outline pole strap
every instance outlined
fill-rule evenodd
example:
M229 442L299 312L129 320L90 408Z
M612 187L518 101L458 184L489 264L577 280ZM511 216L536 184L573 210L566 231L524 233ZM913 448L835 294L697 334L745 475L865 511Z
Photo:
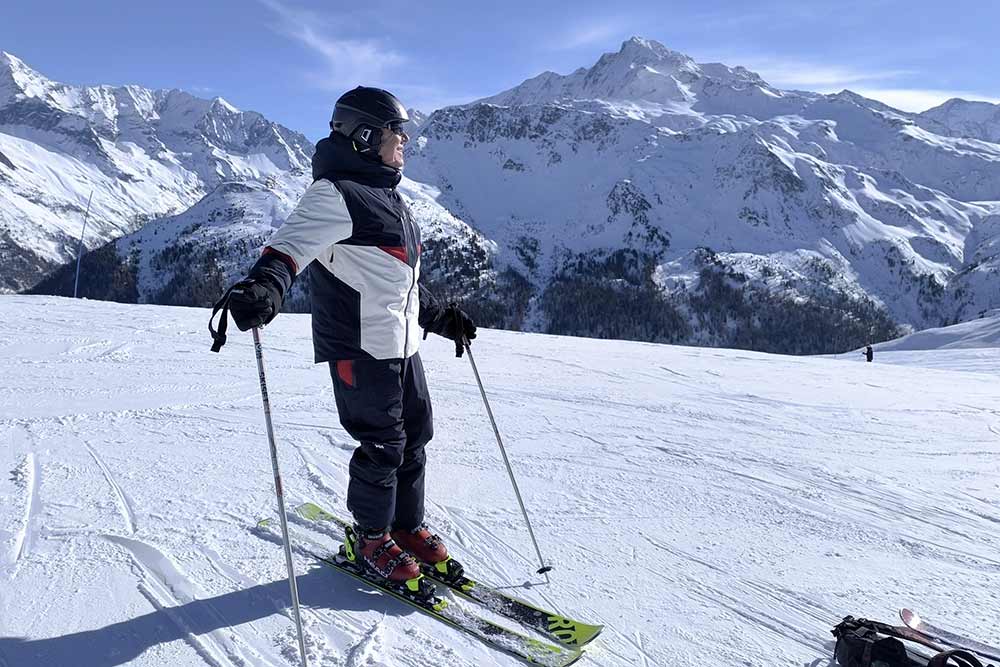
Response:
M234 288L230 287L220 299L214 304L212 314L209 321L208 328L213 339L212 352L220 352L227 340L227 335L230 300ZM218 330L213 327L213 323L215 316L221 311Z

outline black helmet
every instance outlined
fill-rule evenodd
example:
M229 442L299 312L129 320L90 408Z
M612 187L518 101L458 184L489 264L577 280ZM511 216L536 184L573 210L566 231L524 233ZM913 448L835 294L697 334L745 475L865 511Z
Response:
M332 130L349 138L366 149L377 150L381 140L381 134L378 130L391 125L410 121L405 108L397 98L387 91L376 88L359 86L341 96L336 103L330 125Z

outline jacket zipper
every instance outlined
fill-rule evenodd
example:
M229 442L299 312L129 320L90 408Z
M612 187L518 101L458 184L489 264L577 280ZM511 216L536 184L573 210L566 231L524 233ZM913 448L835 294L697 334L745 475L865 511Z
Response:
M413 239L412 231L410 227L411 222L401 215L399 219L403 229L404 241L406 245L407 259L413 258L413 266L410 267L411 271L411 285L408 291L404 311L404 347L403 354L405 359L409 340L409 307L411 302L413 290L416 284L416 249ZM400 197L393 187L392 193L398 198Z

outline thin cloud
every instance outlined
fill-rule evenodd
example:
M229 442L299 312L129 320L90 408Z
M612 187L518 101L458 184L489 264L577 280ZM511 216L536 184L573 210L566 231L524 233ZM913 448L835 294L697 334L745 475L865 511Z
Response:
M281 21L275 28L278 32L301 43L320 57L320 68L306 72L304 76L312 85L323 90L340 91L357 84L377 85L385 80L392 70L407 62L407 58L402 54L384 46L376 40L366 39L338 38L326 33L333 32L324 18L315 12L290 7L276 0L257 0L263 5L275 13Z
M760 74L768 83L781 88L798 88L818 92L835 92L855 84L869 82L890 82L917 73L911 70L899 69L857 69L849 67L804 61L746 56L727 57L723 62L730 65L741 65Z
M480 94L455 94L433 86L407 83L389 83L388 87L408 108L417 109L424 113L429 114L439 109L449 106L465 104L485 96Z
M575 26L550 42L549 49L557 51L570 50L593 45L607 45L615 40L628 33L628 27L624 22L616 21L599 21L601 22Z

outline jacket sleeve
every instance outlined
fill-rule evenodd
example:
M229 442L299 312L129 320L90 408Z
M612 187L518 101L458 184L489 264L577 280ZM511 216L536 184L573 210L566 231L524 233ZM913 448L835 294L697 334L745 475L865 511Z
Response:
M277 310L294 282L295 278L317 256L332 245L352 235L353 224L342 195L330 181L320 179L313 183L306 191L286 221L269 239L262 255L248 273L248 277L266 284L271 291L271 297Z
M331 181L321 179L314 182L306 191L286 221L269 239L265 253L269 251L282 256L291 262L291 267L295 275L301 273L310 262L331 246L352 236L353 224L343 196Z
M440 302L427 287L422 280L418 285L419 295L419 307L418 322L421 327L425 329L429 327L440 315L444 308Z

